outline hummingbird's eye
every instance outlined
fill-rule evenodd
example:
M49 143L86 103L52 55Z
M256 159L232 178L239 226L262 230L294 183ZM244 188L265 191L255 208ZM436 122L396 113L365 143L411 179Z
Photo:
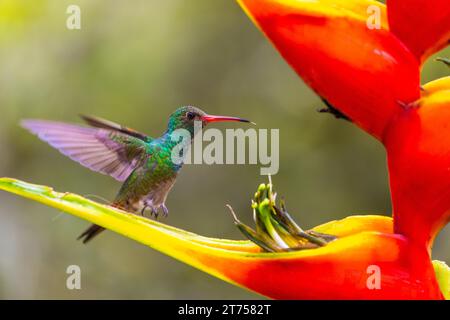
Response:
M186 115L186 116L189 120L193 120L195 117L196 116L195 113L191 112L187 112Z

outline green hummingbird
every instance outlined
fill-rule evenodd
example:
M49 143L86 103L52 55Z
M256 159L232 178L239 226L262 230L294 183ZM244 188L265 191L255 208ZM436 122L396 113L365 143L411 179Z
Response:
M172 134L178 129L186 129L190 134L192 143L196 120L203 127L212 122L228 121L251 122L242 118L209 115L198 108L191 106L182 106L170 115L167 128L164 134L157 138L152 138L137 131L103 119L87 116L81 116L91 127L52 121L28 119L21 122L22 126L73 160L94 171L109 175L123 183L115 199L111 205L126 211L144 214L146 209L150 209L151 214L157 218L160 211L164 216L168 216L168 210L165 204L166 199L175 182L183 163L172 159L172 152L179 142L172 138ZM94 224L84 231L78 238L86 243L105 229Z

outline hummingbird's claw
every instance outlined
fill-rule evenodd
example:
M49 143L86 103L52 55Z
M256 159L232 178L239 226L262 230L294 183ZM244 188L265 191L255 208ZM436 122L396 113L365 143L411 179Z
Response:
M150 208L150 214L153 218L154 215L156 221L157 219L159 214L158 213L158 208L151 205L148 205L148 208Z
M161 207L163 212L163 216L166 218L168 217L169 211L165 204L162 204Z

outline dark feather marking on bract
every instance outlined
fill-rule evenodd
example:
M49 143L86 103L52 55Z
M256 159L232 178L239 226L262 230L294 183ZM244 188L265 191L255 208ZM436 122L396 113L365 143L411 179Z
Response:
M325 98L321 98L321 99L324 103L326 106L326 108L319 109L318 112L323 113L328 113L334 115L336 119L341 119L346 120L350 122L352 122L352 120L328 102Z

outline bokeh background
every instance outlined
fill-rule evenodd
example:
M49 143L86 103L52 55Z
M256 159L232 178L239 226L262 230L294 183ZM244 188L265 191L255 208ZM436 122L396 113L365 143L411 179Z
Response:
M179 106L189 104L198 106L211 113L241 116L252 119L259 128L280 128L280 171L273 179L279 194L284 195L292 214L305 228L353 214L391 214L384 150L380 144L351 124L317 112L323 106L320 100L293 72L233 0L137 0L133 1L89 0L0 0L0 176L11 176L35 183L53 186L57 190L113 199L120 185L113 179L90 171L71 161L18 126L21 118L39 118L76 122L80 113L98 115L156 136L164 131L168 115ZM223 282L121 236L107 232L85 247L74 239L87 226L87 222L30 201L0 191L0 298L135 299L259 298L259 296ZM251 221L250 198L258 184L264 181L257 166L233 165L197 165L184 167L168 200L170 215L166 223L208 236L242 239L224 205L230 202L243 221ZM450 228L446 227L437 240L432 254L435 259L450 260ZM66 267L72 264L80 265L82 272L82 290L66 290ZM448 74L448 68L430 58L424 68L423 83ZM81 6L81 30L68 30L66 9L71 3ZM216 124L218 128L232 128L234 124ZM449 56L448 50L437 55Z

